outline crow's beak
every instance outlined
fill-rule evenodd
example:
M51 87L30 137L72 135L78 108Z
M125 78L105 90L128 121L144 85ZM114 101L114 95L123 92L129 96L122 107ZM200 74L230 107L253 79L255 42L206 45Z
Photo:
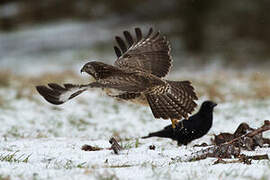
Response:
M213 107L217 106L217 103L213 103L212 107L213 105Z

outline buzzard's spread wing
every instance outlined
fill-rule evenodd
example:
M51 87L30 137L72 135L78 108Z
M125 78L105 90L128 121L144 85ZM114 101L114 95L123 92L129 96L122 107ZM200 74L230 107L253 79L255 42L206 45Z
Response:
M140 71L153 74L159 77L163 77L167 75L170 69L171 65L172 59L170 55L170 47L169 43L164 36L161 36L159 32L154 33L151 27L147 36L143 38L141 30L135 27L136 41L128 31L124 31L125 42L122 38L116 36L116 40L119 47L114 46L115 52L118 58L115 62L116 66L129 71Z
M197 104L193 101L198 99L194 91L194 89L189 81L166 81L168 82L170 86L170 90L162 94L154 93L152 93L146 94L147 99L151 109L155 118L172 119L177 119L188 118L189 114L191 114L194 110Z

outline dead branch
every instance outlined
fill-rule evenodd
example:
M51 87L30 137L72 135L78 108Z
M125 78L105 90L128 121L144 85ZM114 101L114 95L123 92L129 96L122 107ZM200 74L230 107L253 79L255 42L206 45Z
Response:
M226 133L222 133L217 136L218 141L215 141L216 145L210 147L196 152L191 154L187 159L187 161L190 161L206 159L207 157L211 157L220 158L213 164L222 163L235 163L239 162L247 164L251 164L251 160L264 159L268 159L268 155L249 156L243 155L245 154L240 154L242 148L249 150L254 150L256 146L262 147L265 141L268 141L261 136L264 131L270 130L270 122L266 120L261 127L257 129L253 129L249 127L247 123L241 123L237 129L234 134ZM233 158L231 157L239 158L237 160L227 161L222 160L228 158Z
M263 138L263 143L266 144L270 145L270 139L266 138Z
M115 154L119 154L119 150L120 151L123 149L119 144L113 136L109 141L111 145L111 150L112 148Z
M82 150L87 151L93 151L108 150L113 150L115 154L118 154L120 150L121 151L123 149L119 144L114 137L111 137L109 141L111 145L111 147L109 148L102 148L89 145L86 144L81 147Z
M96 147L89 145L86 144L82 146L81 149L85 151L99 151L105 149L103 148Z
M255 130L254 131L247 134L248 137L252 137L256 135L265 131L266 131L270 130L270 121L269 120L265 120L264 123L265 124L261 127Z
M266 159L268 160L269 158L267 154L259 155L249 156L242 154L240 155L239 155L238 159L232 160L225 160L221 158L218 158L217 161L216 161L212 164L216 164L223 163L221 164L237 163L251 164L251 160L259 160Z
M206 159L208 157L224 158L228 158L237 157L240 155L240 148L236 147L231 144L223 144L219 146L214 146L198 151L194 153L192 153L190 157L188 157L187 161L191 161L198 160Z
M237 137L228 142L223 143L226 144L232 144L237 141L239 141L239 140L244 138L245 137L252 137L261 133L265 131L266 131L270 130L270 122L269 120L265 120L264 123L264 125L263 126L259 128L254 130L255 131L250 132L239 137Z
M206 143L201 143L203 144L196 144L192 147L204 147L211 146Z
M258 155L250 156L246 156L247 159L259 160L266 159L268 160L269 158L267 154L262 154L264 155Z
M244 158L240 158L233 160L224 160L220 158L218 158L213 164L213 165L217 164L221 164L219 163L223 164L238 163L242 163L250 165L251 164L251 160Z

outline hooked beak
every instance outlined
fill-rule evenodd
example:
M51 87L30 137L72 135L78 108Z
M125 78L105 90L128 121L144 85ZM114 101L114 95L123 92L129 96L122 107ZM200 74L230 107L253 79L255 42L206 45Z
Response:
M83 66L80 71L81 73L85 72L85 66Z

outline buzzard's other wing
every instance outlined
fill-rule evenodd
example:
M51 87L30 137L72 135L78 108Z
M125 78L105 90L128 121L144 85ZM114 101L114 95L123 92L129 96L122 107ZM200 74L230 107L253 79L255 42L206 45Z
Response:
M119 47L114 47L116 54L118 58L115 62L116 66L129 71L140 71L153 74L159 77L165 77L168 73L170 69L172 60L170 53L170 47L169 43L164 36L161 36L159 32L153 33L153 29L151 27L147 36L143 38L141 30L139 28L135 28L136 38L135 42L132 36L128 31L124 31L124 35L126 42L121 38L117 36L116 40Z
M54 83L50 83L49 82L48 87L41 85L43 86L36 86L37 91L41 94L40 95L44 97L47 101L53 104L58 105L62 104L67 101L77 96L86 90L88 89L84 86L69 84L64 84L64 87Z

